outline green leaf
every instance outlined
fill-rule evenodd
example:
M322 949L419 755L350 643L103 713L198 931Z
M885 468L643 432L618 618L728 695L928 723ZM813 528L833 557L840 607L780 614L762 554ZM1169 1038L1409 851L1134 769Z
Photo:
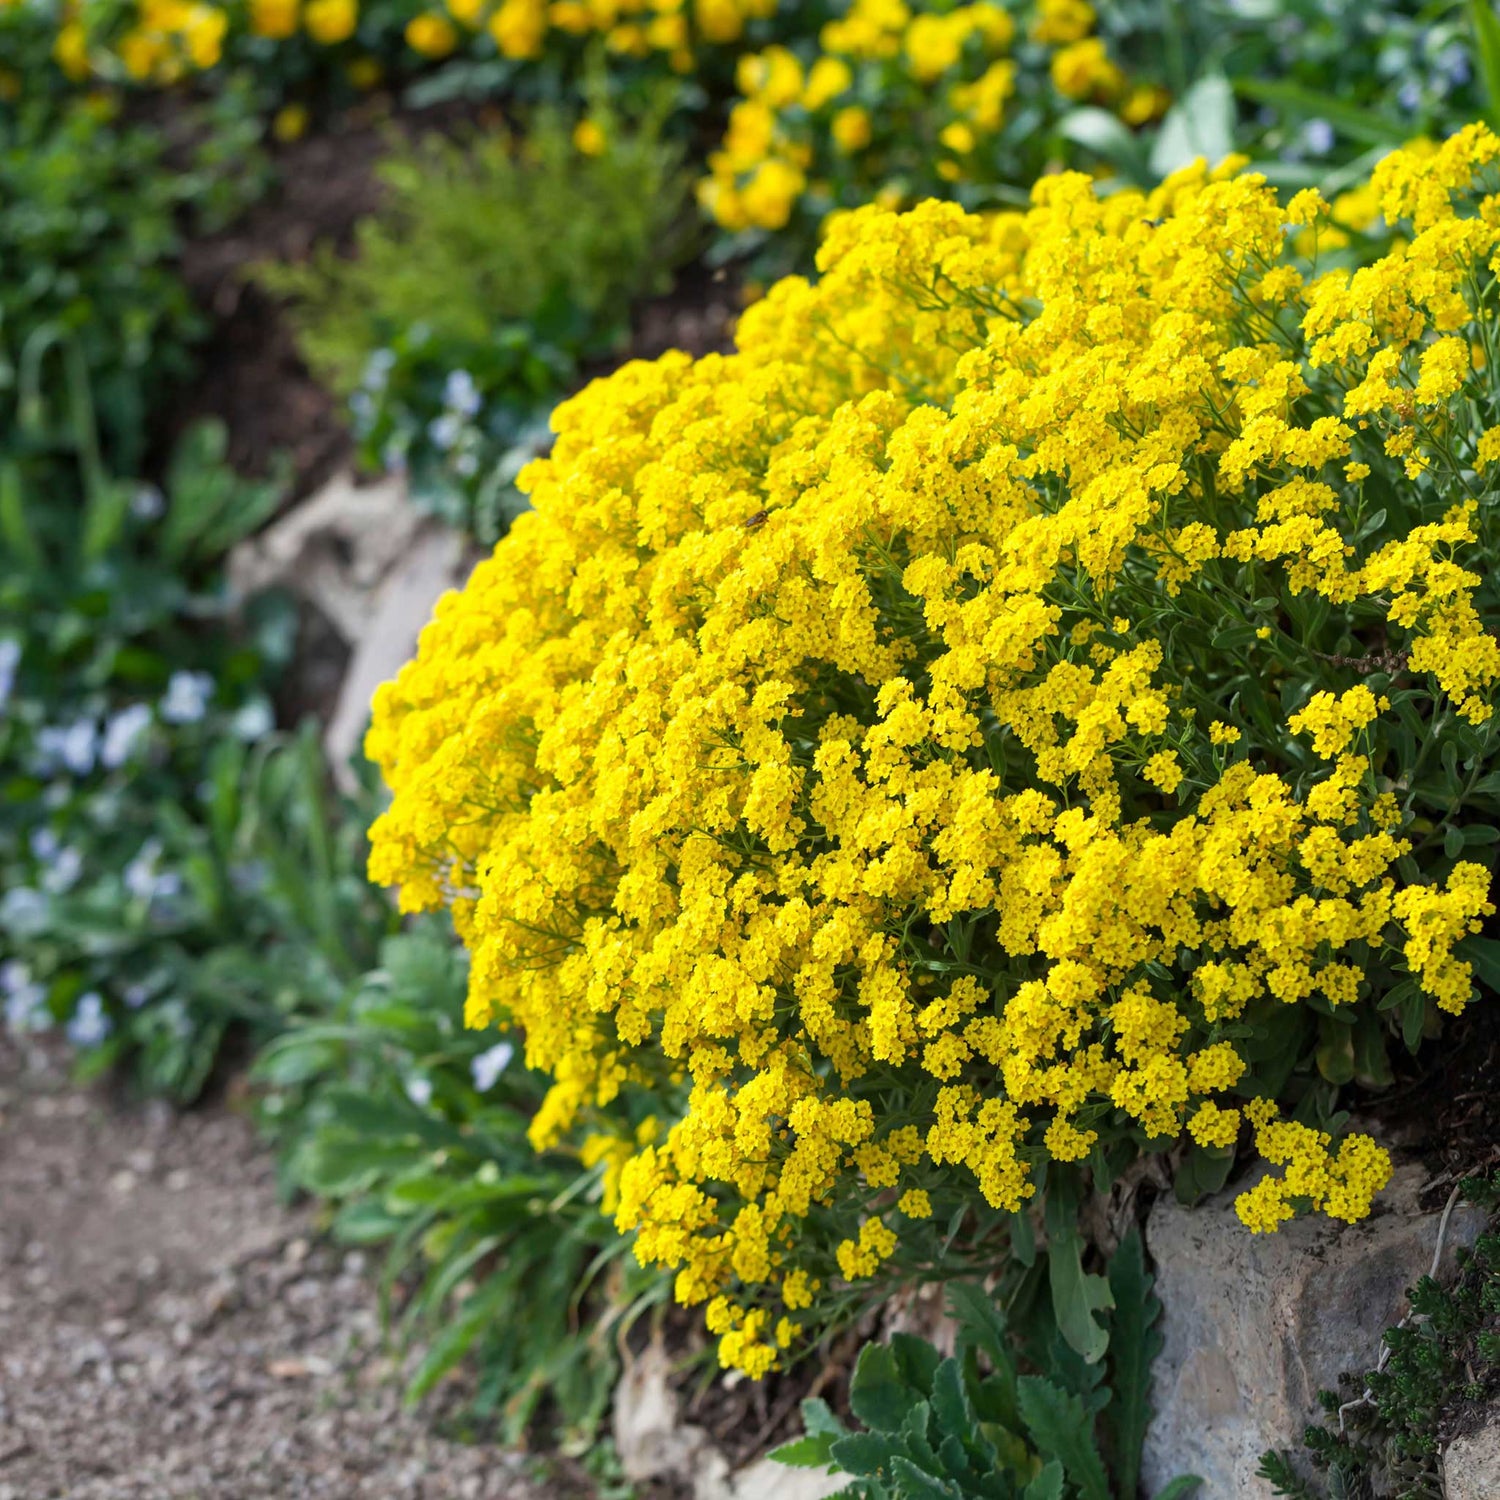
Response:
M1319 1016L1319 1044L1315 1055L1319 1073L1329 1082L1337 1086L1350 1082L1355 1074L1355 1057L1352 1029L1329 1016Z
M1360 1009L1353 1031L1355 1076L1361 1087L1377 1090L1389 1087L1394 1081L1394 1075L1389 1062L1386 1045L1387 1035L1377 1017L1366 1009Z
M1205 74L1172 107L1162 122L1150 159L1150 169L1159 177L1164 177L1201 157L1213 168L1234 149L1234 93L1228 80L1220 74Z
M938 1421L940 1431L963 1438L977 1423L965 1386L962 1366L957 1358L949 1357L940 1363L932 1382L931 1408Z
M909 1408L920 1396L901 1377L894 1351L886 1344L871 1343L861 1350L850 1386L850 1408L861 1423L874 1431L893 1432L899 1430Z
M942 1361L942 1356L928 1341L910 1333L898 1332L890 1337L890 1346L895 1359L898 1377L920 1394L925 1395L933 1389L933 1381Z
M896 1454L891 1459L891 1474L899 1483L902 1500L964 1500L964 1492L955 1484L943 1482L926 1473L904 1455Z
M844 1472L863 1477L877 1477L884 1471L889 1472L891 1459L898 1450L888 1437L875 1433L852 1433L833 1440L830 1451L833 1460Z
M1199 1476L1187 1475L1176 1477L1155 1494L1152 1500L1184 1500L1196 1492L1203 1482Z
M1488 118L1492 124L1500 124L1500 22L1489 0L1469 0L1467 10L1474 35L1478 77L1482 83L1486 100Z
M1066 1393L1043 1376L1025 1376L1018 1383L1020 1409L1032 1440L1043 1455L1060 1461L1070 1482L1078 1488L1084 1500L1111 1500L1107 1476L1093 1436L1091 1415L1080 1398Z
M1407 133L1398 121L1388 120L1379 114L1342 101L1325 91L1312 90L1292 82L1240 77L1233 80L1234 91L1255 102L1272 106L1300 118L1321 118L1352 139L1376 146L1395 147Z
M959 1325L957 1342L960 1353L967 1347L977 1347L985 1354L995 1372L1007 1374L1013 1385L1015 1373L1014 1366L1007 1343L1007 1327L1004 1319L989 1293L973 1283L957 1281L947 1287L947 1306L951 1315Z
M828 1438L815 1438L811 1436L805 1436L771 1450L767 1456L774 1462L790 1467L823 1469L831 1466L832 1460L829 1451L832 1440Z
M1500 940L1476 937L1464 942L1458 949L1458 956L1470 961L1479 980L1488 990L1500 995Z
M1061 1464L1057 1459L1053 1459L1033 1478L1023 1493L1022 1500L1063 1500L1064 1471Z
M509 1282L497 1278L469 1299L460 1315L445 1328L429 1349L407 1387L405 1398L408 1404L415 1404L450 1370L460 1361L479 1336L497 1317L499 1309L514 1294Z
M1109 1263L1109 1281L1116 1305L1111 1324L1110 1355L1114 1400L1105 1408L1104 1419L1113 1447L1119 1492L1130 1497L1137 1494L1141 1452L1150 1418L1150 1368L1162 1345L1162 1336L1155 1326L1162 1308L1153 1291L1153 1279L1147 1269L1140 1231L1132 1227Z
M1223 1188L1234 1165L1235 1153L1233 1148L1207 1148L1192 1142L1178 1167L1173 1181L1174 1193L1178 1202L1190 1207Z
M1113 1307L1113 1296L1106 1278L1082 1269L1082 1242L1077 1229L1076 1191L1067 1191L1063 1185L1067 1179L1060 1175L1049 1189L1046 1205L1049 1277L1054 1312L1059 1328L1068 1344L1091 1365L1102 1359L1108 1347L1109 1333L1094 1316Z
M1059 121L1057 128L1062 136L1109 162L1124 177L1134 183L1143 185L1147 179L1147 165L1140 141L1113 113L1097 107L1087 106L1072 110Z

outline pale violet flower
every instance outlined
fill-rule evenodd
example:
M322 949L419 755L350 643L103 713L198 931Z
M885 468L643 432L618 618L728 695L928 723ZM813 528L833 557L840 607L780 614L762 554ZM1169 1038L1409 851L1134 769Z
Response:
M143 844L137 854L124 869L123 882L128 894L139 901L148 901L160 893L159 888L161 880L155 867L162 851L160 843L154 840L150 840Z
M160 704L160 715L164 722L181 725L195 723L203 718L214 689L214 681L210 675L202 672L176 671L169 678L167 691Z
M1409 112L1414 112L1419 108L1422 102L1422 90L1420 84L1415 80L1408 80L1398 92L1398 101L1402 108Z
M253 743L265 737L274 728L274 718L270 704L263 698L256 698L245 704L234 714L231 727L235 736L248 743Z
M71 888L77 881L83 870L83 854L75 847L68 846L59 850L41 873L41 882L44 890L52 894L62 894Z
M481 1092L487 1092L492 1088L514 1055L514 1047L510 1042L502 1041L474 1057L470 1064L472 1080L476 1089Z
M112 1023L104 1008L102 999L97 992L90 991L78 998L73 1014L66 1025L66 1036L75 1047L84 1048L95 1046L104 1041L112 1031Z
M14 1035L39 1032L50 1029L52 1018L46 1007L46 994L43 986L28 979L12 988L7 988L3 1011L8 1030Z
M450 412L430 422L427 429L428 436L435 446L446 453L455 446L462 432L462 424L460 418Z
M483 404L483 398L472 376L468 371L460 369L449 373L445 380L444 401L446 406L466 417L476 416Z
M130 1010L137 1010L144 1006L151 996L151 988L146 982L136 981L126 985L122 992L122 997L125 1004Z
M378 392L384 389L390 372L396 362L396 355L392 349L383 348L373 352L368 358L362 376L361 383L367 391Z
M134 756L141 745L152 722L152 711L145 703L134 703L114 714L106 721L99 756L100 761L106 769L117 769Z
M1472 71L1467 50L1463 44L1455 42L1446 47L1439 55L1436 62L1452 86L1460 87L1467 83L1472 75Z
M433 1088L430 1079L420 1075L413 1075L404 1082L404 1090L410 1102L419 1108L426 1108L432 1097Z
M130 502L130 513L135 519L145 522L150 522L158 519L165 513L166 503L162 492L157 486L150 484L142 484L135 489Z
M48 925L50 906L48 899L41 891L28 887L14 887L0 898L0 929L11 936L23 938L40 934Z
M59 767L78 776L86 775L94 769L98 745L98 728L91 719L79 719L68 725L45 725L37 734L37 747L48 770Z
M9 699L13 690L16 672L21 658L22 649L19 641L12 637L0 638L0 707L4 706Z
M60 839L54 830L48 827L42 827L32 832L29 839L30 850L33 858L39 862L45 863L55 858L62 846Z
M1321 118L1314 118L1307 121L1303 129L1303 137L1307 150L1314 155L1321 156L1331 151L1335 143L1335 134L1333 126L1326 120Z

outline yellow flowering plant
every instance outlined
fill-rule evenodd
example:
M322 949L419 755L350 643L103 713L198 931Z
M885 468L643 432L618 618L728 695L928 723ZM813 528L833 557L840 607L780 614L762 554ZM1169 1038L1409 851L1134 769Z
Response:
M1025 202L1025 186L1070 147L1066 135L1081 106L1110 113L1114 135L1130 146L1130 131L1159 119L1171 100L1153 60L1162 56L1162 30L1174 21L1165 9L1101 37L1095 8L1084 0L911 0L851 0L812 37L740 56L736 74L738 96L698 191L705 210L727 235L724 254L759 249L761 265L799 266L828 212L879 200L892 207L931 196L954 197L970 208L997 201ZM1140 60L1128 70L1121 63L1125 50Z
M538 1148L572 1140L616 1163L611 1206L642 1260L674 1269L679 1300L703 1308L724 1362L760 1376L807 1332L892 1276L940 1273L1028 1241L1043 1196L1061 1326L1091 1360L1105 1291L1058 1247L1083 1189L1108 1186L1143 1152L1163 1153L1188 1195L1225 1180L1241 1146L1270 1167L1237 1201L1248 1232L1270 1231L1300 1211L1358 1220L1391 1173L1375 1139L1340 1132L1339 1087L1389 1080L1388 1042L1416 1043L1471 1003L1497 834L1494 482L1500 138L1474 125L1433 151L1390 154L1370 184L1402 240L1372 265L1304 278L1288 242L1329 212L1312 191L1286 205L1240 161L1183 169L1154 190L1102 194L1077 173L1042 178L1027 210L981 218L939 202L900 215L873 205L837 220L819 254L820 280L785 279L743 317L734 354L631 363L557 409L555 450L522 476L534 506L425 629L416 660L378 692L368 746L395 796L372 830L371 873L414 911L449 906L471 954L468 1023L514 1027L552 1086L530 1129Z

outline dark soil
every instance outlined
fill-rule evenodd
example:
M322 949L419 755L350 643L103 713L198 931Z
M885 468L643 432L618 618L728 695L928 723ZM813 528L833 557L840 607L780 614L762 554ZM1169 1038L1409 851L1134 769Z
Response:
M229 432L229 463L243 474L264 476L278 453L289 458L293 477L287 505L313 492L352 458L352 444L340 399L320 384L300 358L285 309L254 282L254 267L267 262L304 262L318 244L350 250L356 223L379 206L380 187L374 170L394 130L414 133L462 126L482 117L473 107L449 107L392 117L390 102L376 99L336 120L324 131L278 148L273 154L275 186L230 229L186 244L181 268L191 294L210 320L211 332L199 352L199 375L177 404L160 445L164 453L184 427L207 416L224 420ZM645 301L635 314L628 357L653 358L673 347L697 355L728 347L739 289L730 274L694 265L682 271L671 293ZM588 377L606 373L617 360L586 371Z
M192 295L211 320L211 332L199 355L199 376L175 409L167 442L196 419L218 417L229 427L229 463L243 474L265 475L278 452L290 458L294 477L289 502L314 491L350 458L351 442L338 399L319 384L298 355L289 320L276 301L253 282L254 267L265 262L301 262L324 241L348 249L355 224L377 206L380 191L372 170L382 151L389 126L372 108L343 118L328 131L281 148L275 154L275 187L231 229L187 244L181 269Z
M1483 991L1459 1018L1445 1018L1442 1035L1425 1043L1416 1059L1396 1059L1403 1049L1395 1042L1391 1053L1399 1071L1396 1085L1362 1111L1379 1123L1381 1134L1421 1157L1431 1175L1424 1192L1424 1207L1440 1207L1456 1181L1470 1175L1500 1169L1500 1019L1500 998Z

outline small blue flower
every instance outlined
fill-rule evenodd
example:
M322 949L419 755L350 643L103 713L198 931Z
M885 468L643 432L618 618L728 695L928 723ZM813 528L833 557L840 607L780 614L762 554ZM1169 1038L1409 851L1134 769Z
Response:
M1303 137L1306 148L1311 154L1321 156L1331 151L1335 143L1335 130L1328 121L1320 118L1307 120L1303 129Z
M396 362L396 356L393 350L386 347L373 352L368 358L362 376L361 383L365 390L374 393L380 393L385 387L390 373Z
M514 1055L514 1046L511 1042L502 1041L474 1057L470 1063L471 1075L475 1088L480 1092L489 1092Z
M444 395L444 405L466 417L473 418L483 406L483 398L471 374L467 370L459 369L449 373L445 380Z
M256 698L245 704L234 714L231 727L236 737L248 743L254 743L264 738L274 728L274 717L270 704L263 698Z
M447 413L429 423L427 433L430 440L440 451L447 452L455 446L462 432L462 424L460 419L452 413Z
M160 518L166 511L166 502L161 490L153 484L142 484L135 489L130 502L130 512L133 518L145 522L150 522Z
M404 1082L404 1090L410 1102L419 1108L425 1109L431 1101L433 1089L430 1079L419 1075L413 1075Z
M15 677L22 653L21 643L13 637L0 638L0 708L8 702L14 687Z
M376 409L374 399L370 391L358 388L349 398L349 406L358 428L363 431L368 429L372 423Z
M133 757L141 745L152 722L151 708L142 702L130 705L111 716L106 722L99 757L101 764L107 769L117 769Z
M77 881L83 870L83 854L75 847L68 846L59 850L49 865L42 873L41 882L44 890L52 894L62 894L69 890Z
M46 1007L46 993L43 985L28 980L7 991L3 1011L8 1030L15 1036L49 1030L53 1019Z
M47 773L60 767L78 777L89 774L95 766L98 743L98 728L91 719L82 718L68 725L48 725L38 731L36 743Z
M80 997L66 1027L67 1038L75 1047L84 1048L96 1046L105 1040L113 1029L113 1023L104 1008L102 999L97 992L89 991Z
M164 722L180 725L195 723L203 719L214 690L214 679L205 672L175 671L169 679L167 691L160 704L159 713Z

